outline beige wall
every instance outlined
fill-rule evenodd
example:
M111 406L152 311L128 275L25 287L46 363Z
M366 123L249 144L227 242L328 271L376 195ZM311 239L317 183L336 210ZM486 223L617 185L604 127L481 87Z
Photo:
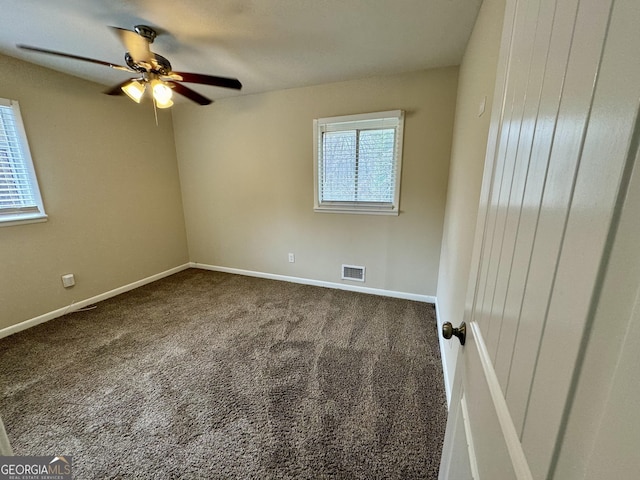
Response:
M437 294L440 324L447 320L457 326L463 319L464 309L470 266L487 142L504 14L505 0L484 0L466 50L460 70L449 179ZM446 375L450 382L453 377L457 347L456 342L446 342L443 352L446 358ZM486 97L485 112L479 117L480 106Z
M0 328L13 325L188 262L181 197L170 113L161 111L157 128L151 106L134 104L126 99L109 97L100 93L104 87L0 55L0 97L19 100L26 131L49 222L0 228ZM67 291L61 286L60 274L75 273L77 285Z
M367 279L363 286L426 295L435 295L441 240L457 80L457 67L223 99L206 108L180 104L174 111L174 125L191 262L339 283L342 263L366 266ZM314 118L403 108L406 112L400 216L385 216L313 213L313 169L312 122ZM296 262L292 264L287 261L287 252L296 253Z

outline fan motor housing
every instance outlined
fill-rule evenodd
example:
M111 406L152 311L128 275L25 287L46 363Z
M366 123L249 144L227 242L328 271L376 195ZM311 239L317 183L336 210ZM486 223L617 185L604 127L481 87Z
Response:
M150 69L144 65L135 62L128 51L125 54L125 61L128 67L134 70L142 73L146 72L150 72L155 73L161 75L169 75L172 70L172 67L168 59L156 53L153 53L154 58Z

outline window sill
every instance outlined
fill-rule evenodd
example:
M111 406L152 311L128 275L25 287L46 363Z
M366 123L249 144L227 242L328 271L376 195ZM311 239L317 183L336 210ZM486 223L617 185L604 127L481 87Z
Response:
M38 214L18 215L12 215L0 216L0 227L3 227L35 223L47 222L48 217L46 214L36 213Z
M314 206L314 212L321 213L355 214L398 216L399 214L399 210L395 208L358 207L349 206Z

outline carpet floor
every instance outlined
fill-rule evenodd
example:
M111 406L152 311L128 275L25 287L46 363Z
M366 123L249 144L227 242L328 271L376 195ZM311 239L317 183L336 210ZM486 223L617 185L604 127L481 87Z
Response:
M97 304L95 310L73 313L0 340L0 412L16 455L72 455L76 479L312 479L436 479L446 423L446 407L433 305L417 302L195 269L190 269Z

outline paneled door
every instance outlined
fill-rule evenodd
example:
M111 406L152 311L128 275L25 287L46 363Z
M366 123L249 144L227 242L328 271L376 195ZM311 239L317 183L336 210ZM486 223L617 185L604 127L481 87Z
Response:
M466 342L459 355L440 473L440 479L553 479L572 398L577 369L597 304L609 251L616 233L616 220L622 206L629 172L635 161L640 130L637 117L640 94L640 66L638 50L640 43L640 10L636 0L507 0L496 93L485 167L465 316Z

